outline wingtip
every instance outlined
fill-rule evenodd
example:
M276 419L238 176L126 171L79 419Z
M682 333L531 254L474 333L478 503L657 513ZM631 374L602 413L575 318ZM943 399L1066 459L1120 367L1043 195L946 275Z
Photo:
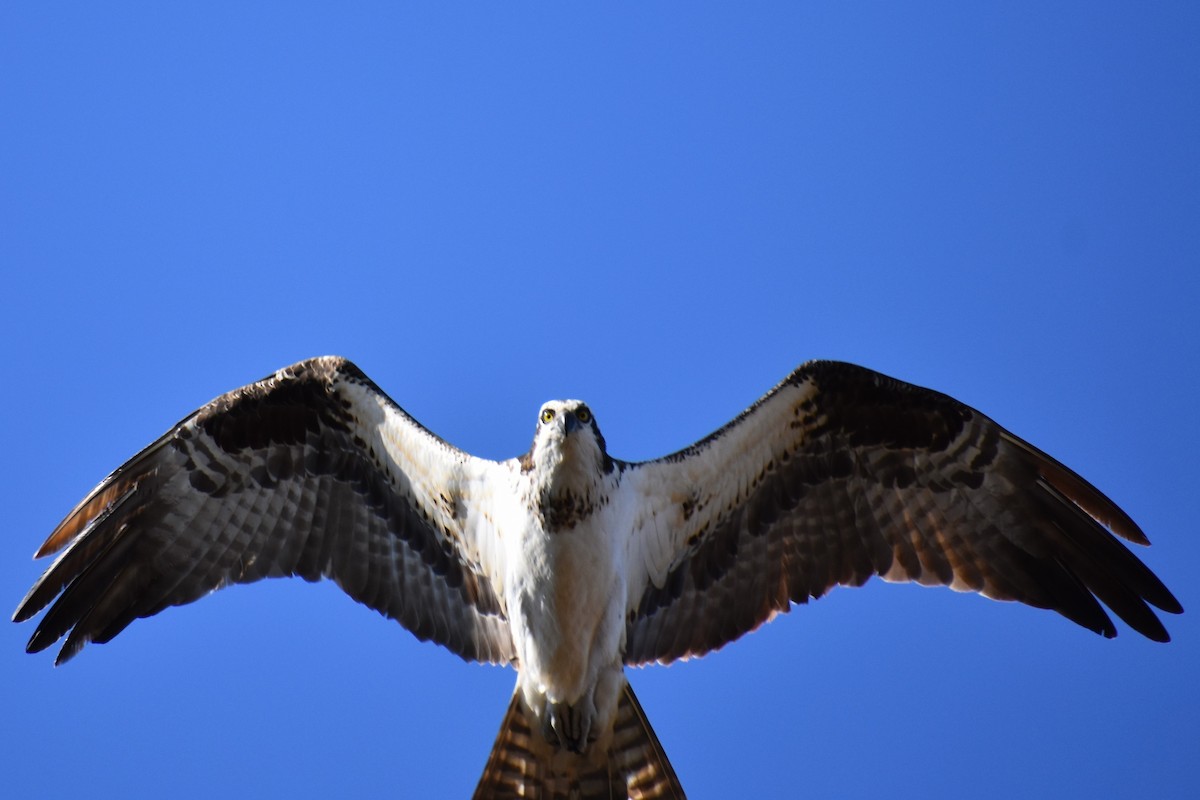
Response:
M45 650L48 644L44 643L38 641L39 637L36 631L26 643L25 650L26 653L32 655L36 654Z
M1162 622L1151 611L1149 618L1143 621L1138 625L1134 629L1151 641L1162 643L1167 643L1171 641L1171 637Z
M39 627L30 637L26 644L25 651L29 654L36 654L45 650L56 641L45 636L44 631Z
M21 623L30 619L38 613L45 604L38 605L32 601L42 582L40 579L29 591L20 602L12 614L11 620L15 623Z
M77 655L89 639L77 638L72 631L72 634L68 636L67 640L57 654L54 661L54 666L59 667L65 664ZM44 649L52 643L47 643L40 649Z
M1184 610L1180 602L1158 577L1152 574L1153 582L1149 587L1150 591L1146 591L1144 595L1147 602L1165 613L1176 614L1182 614Z
M64 527L60 526L49 536L35 552L33 556L33 560L38 560L58 552L68 542L70 537L66 536Z

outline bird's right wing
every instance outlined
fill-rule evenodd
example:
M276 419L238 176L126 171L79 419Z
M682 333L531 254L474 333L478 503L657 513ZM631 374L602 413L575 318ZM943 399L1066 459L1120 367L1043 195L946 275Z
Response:
M30 653L44 649L69 633L57 662L70 658L88 641L107 642L134 620L194 600L226 585L294 574L310 581L332 577L350 597L400 622L420 639L431 639L468 660L507 663L514 657L509 628L494 583L503 573L503 550L489 521L492 492L506 485L508 471L498 464L467 455L422 428L348 360L330 356L301 362L209 402L106 478L57 526L36 556L63 551L27 594L13 616L20 623L53 602L28 643Z

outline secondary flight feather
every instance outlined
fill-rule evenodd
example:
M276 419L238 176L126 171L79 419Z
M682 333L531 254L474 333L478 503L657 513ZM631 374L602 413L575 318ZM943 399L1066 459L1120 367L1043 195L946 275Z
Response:
M513 665L519 670L516 689L476 793L476 797L683 797L683 789L625 677L625 666L704 655L837 585L860 585L871 577L941 586L1053 610L1107 638L1117 635L1108 611L1156 642L1169 638L1155 611L1182 612L1168 588L1119 540L1149 544L1134 521L1087 481L980 413L944 395L841 362L805 363L728 425L681 452L638 464L611 457L592 410L578 400L551 401L540 408L530 451L501 463L468 455L422 427L347 359L328 357L304 361L214 400L193 413L102 481L53 531L36 556L59 555L20 603L13 620L25 622L49 606L29 641L29 652L42 651L65 637L56 664L73 657L88 642L107 642L134 620L199 598L227 585L283 576L334 580L349 596L465 659Z

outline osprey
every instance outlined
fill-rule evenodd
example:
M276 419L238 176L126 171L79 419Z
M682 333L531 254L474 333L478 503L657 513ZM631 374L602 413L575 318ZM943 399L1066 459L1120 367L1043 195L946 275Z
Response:
M101 482L56 528L35 555L60 554L15 610L14 621L27 620L52 603L27 644L39 652L67 635L56 664L69 659L88 641L107 642L132 622L227 586L272 577L333 578L348 595L467 660L514 665L518 682L475 797L683 797L681 786L626 680L625 667L703 655L839 584L860 585L870 577L948 587L1053 610L1108 638L1117 633L1101 602L1143 636L1162 642L1169 636L1150 606L1175 614L1183 609L1159 579L1115 538L1149 544L1130 517L1078 475L976 411L946 396L845 363L811 362L800 367L733 421L684 451L636 464L611 457L590 407L574 399L543 404L529 452L501 463L473 457L425 430L345 358L306 360L216 399L193 413Z

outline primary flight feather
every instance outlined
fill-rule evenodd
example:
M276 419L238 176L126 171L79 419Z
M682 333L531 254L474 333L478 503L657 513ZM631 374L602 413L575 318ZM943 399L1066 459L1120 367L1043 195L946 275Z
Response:
M352 597L468 660L512 664L519 670L517 687L476 793L476 797L683 797L683 790L625 678L624 666L703 655L836 585L860 585L871 577L939 585L1050 609L1107 637L1117 633L1105 607L1147 638L1167 642L1168 634L1151 607L1178 614L1182 607L1156 576L1117 539L1149 543L1130 517L1075 473L978 412L944 395L841 362L807 362L724 428L679 453L643 463L625 462L610 456L592 411L580 400L552 401L540 408L530 451L501 463L470 456L420 426L347 359L329 357L307 360L216 399L189 416L105 479L53 531L36 556L60 554L20 603L13 620L25 621L49 605L28 644L34 653L66 637L57 662L68 660L88 641L107 642L133 621L231 584L283 576L333 579Z

